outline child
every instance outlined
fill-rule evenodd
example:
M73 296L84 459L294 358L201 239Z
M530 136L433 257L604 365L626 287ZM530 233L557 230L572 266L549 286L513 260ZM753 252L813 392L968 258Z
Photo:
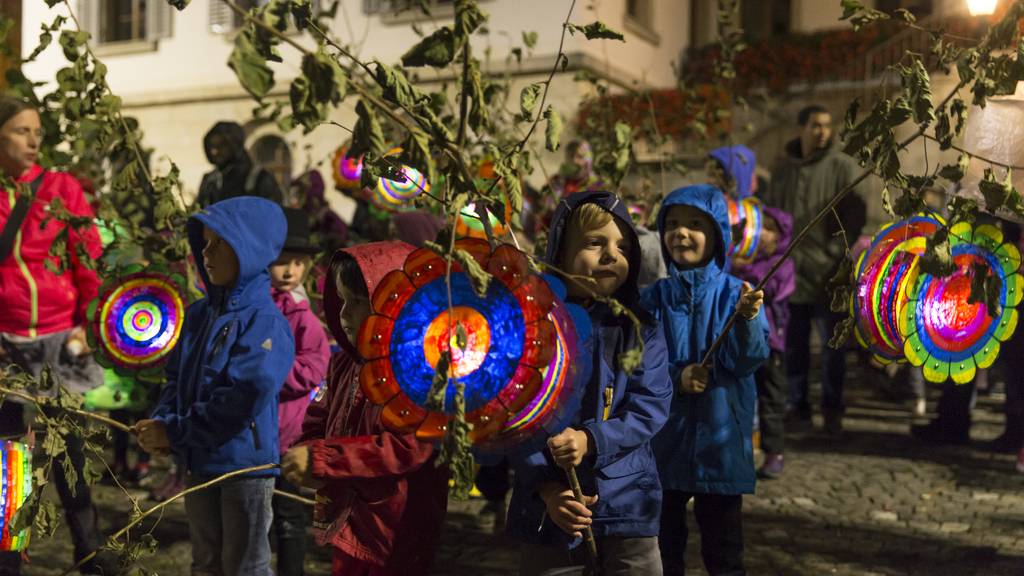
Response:
M148 452L174 452L180 464L188 473L187 484L192 487L232 471L278 462L278 393L294 362L295 345L289 325L271 300L268 267L279 255L286 235L286 222L280 207L265 199L246 196L221 201L188 219L187 236L209 296L188 307L181 338L167 364L167 380L151 419L137 423L140 446ZM271 522L271 498L276 468L234 477L215 486L184 496L192 547L192 572L228 576L271 576L268 534Z
M717 148L709 153L706 165L706 171L709 183L716 187L733 200L739 200L752 195L757 191L758 185L756 174L756 160L753 151L742 145Z
M766 459L756 473L760 478L773 479L781 476L784 466L784 422L787 385L785 366L786 327L789 315L788 298L796 290L795 266L791 260L786 260L764 286L765 299L769 303L765 308L765 314L770 330L769 343L770 353L768 361L755 374L758 398L762 443ZM777 208L763 207L762 231L757 252L752 263L742 266L735 266L733 270L737 277L751 284L759 283L780 258L790 243L793 225L792 216Z
M657 221L670 278L660 280L644 292L642 303L658 317L664 327L676 390L668 422L652 443L665 490L659 539L665 575L683 575L687 534L685 513L687 502L693 497L698 525L701 529L702 557L709 574L743 574L742 493L753 493L755 482L752 441L753 413L756 395L753 375L768 356L767 324L759 311L763 296L738 279L725 274L727 248L731 240L727 208L721 192L711 185L696 185L673 191L663 202ZM735 309L740 315L716 355L710 371L699 364Z
M554 214L546 260L566 273L569 300L587 308L594 328L593 346L580 346L581 363L593 364L591 372L579 380L585 383L581 406L572 426L548 440L548 450L515 458L516 476L507 524L510 535L522 541L519 573L524 576L564 573L567 567L584 565L586 547L579 544L584 527L592 527L604 575L656 575L662 573L656 538L659 527L661 488L649 441L666 421L671 395L662 330L638 305L640 247L626 207L615 195L605 192L579 192L561 200ZM615 298L642 321L641 342L636 342L637 332L627 316L616 316L608 305L595 299L592 294ZM644 347L642 366L631 374L620 368L619 355L641 343ZM576 465L586 504L574 500L564 469Z
M381 421L381 407L368 402L359 385L359 374L364 362L354 348L359 328L370 314L372 291L389 271L400 268L413 247L400 242L378 242L337 251L332 259L324 293L324 306L327 323L343 350L331 358L325 395L309 406L299 444L290 450L283 459L283 471L290 482L318 489L313 521L318 544L334 547L332 574L348 576L414 576L427 574L439 536L447 505L448 469L435 466L433 445L416 439L413 434L396 434L387 430Z
M310 225L305 211L291 208L284 208L289 231L281 254L269 269L274 303L289 323L295 340L295 362L279 394L279 448L282 455L301 437L302 424L313 391L325 379L330 352L327 336L320 322L312 312L301 288L312 265L312 257L318 249L310 244ZM306 543L306 504L276 494L272 499L273 517L272 535L277 542L277 567L279 576L302 576ZM275 480L278 490L297 494L299 489L280 477Z

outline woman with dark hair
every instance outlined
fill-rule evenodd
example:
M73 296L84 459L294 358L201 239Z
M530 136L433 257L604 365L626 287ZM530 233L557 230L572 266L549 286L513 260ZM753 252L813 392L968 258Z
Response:
M86 308L97 295L100 279L81 257L98 258L102 250L97 229L92 225L67 229L67 265L62 267L49 251L67 225L50 216L51 206L58 201L70 214L92 220L93 215L79 183L68 173L46 171L36 163L43 137L38 111L24 101L0 95L0 182L14 182L17 188L0 184L0 364L12 365L38 379L45 365L55 370L59 384L73 392L83 392L100 383L103 375L88 353L85 336ZM54 479L72 537L75 561L103 545L96 510L82 472L85 460L81 439L68 435L65 453L56 458L50 476ZM22 404L9 401L0 405L0 437L11 439L26 436L31 415ZM0 552L0 576L20 574L20 554ZM81 569L84 574L116 574L116 565L104 555L102 561L92 561ZM68 460L76 472L73 487L63 471ZM56 391L31 391L40 395ZM25 196L17 189L30 191Z
M279 204L283 201L282 193L275 179L269 172L253 162L245 148L245 133L241 125L235 122L223 121L215 124L204 137L204 152L215 169L205 174L201 182L196 202L198 207L203 208L225 199L246 195L262 197Z

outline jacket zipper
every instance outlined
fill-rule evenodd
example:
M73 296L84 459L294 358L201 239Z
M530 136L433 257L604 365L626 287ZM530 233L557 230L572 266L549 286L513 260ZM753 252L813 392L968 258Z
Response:
M255 450L258 452L261 450L261 444L259 439L256 425L255 421L250 421L250 429L252 436Z
M21 254L21 247L23 236L20 227L16 234L13 250L13 255L18 266L21 272L25 278L29 287L30 297L30 315L28 335L31 339L37 337L38 315L38 291L36 283L29 270ZM17 200L13 190L8 191L9 204L12 210L15 205Z

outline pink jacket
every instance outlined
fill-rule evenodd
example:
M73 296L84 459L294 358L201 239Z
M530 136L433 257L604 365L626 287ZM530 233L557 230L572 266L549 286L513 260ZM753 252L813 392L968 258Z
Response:
M306 301L297 301L290 293L273 289L272 294L275 304L285 317L293 332L296 347L294 364L279 393L279 446L282 454L299 439L302 429L302 423L309 405L311 392L325 379L330 358L330 350L326 332Z

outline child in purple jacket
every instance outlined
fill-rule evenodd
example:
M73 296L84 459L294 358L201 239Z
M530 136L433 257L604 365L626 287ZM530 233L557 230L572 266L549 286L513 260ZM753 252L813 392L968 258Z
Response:
M285 317L293 332L295 343L295 362L279 394L279 445L282 456L300 438L302 423L313 392L325 378L330 357L328 338L322 325L312 311L301 288L312 263L312 257L318 250L310 244L310 224L305 211L285 207L284 211L288 225L287 237L279 257L269 268L274 303ZM302 576L304 564L307 518L304 504L275 494L273 498L273 521L271 535L277 542L278 574L282 576ZM286 481L283 476L277 478L277 489L297 494L300 490Z
M788 299L796 288L796 274L793 260L787 260L764 286L764 307L770 330L769 337L770 357L756 374L762 444L766 457L764 463L757 471L758 477L766 479L777 478L783 472L784 424L787 378L785 366L786 330L789 318ZM735 262L732 274L754 285L758 284L781 257L791 242L793 223L792 216L783 210L765 206L759 247L753 261L743 266Z

